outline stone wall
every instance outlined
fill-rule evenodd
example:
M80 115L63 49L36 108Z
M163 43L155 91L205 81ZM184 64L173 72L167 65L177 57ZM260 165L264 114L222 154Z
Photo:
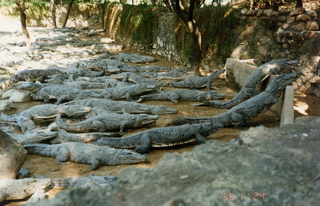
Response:
M318 17L316 12L312 10L306 10L302 8L293 10L275 11L270 9L250 11L246 9L241 10L239 17L240 21L240 25L235 30L237 38L234 43L234 50L230 57L241 59L250 59L252 58L260 60L262 62L266 62L273 59L279 59L283 58L292 59L297 59L301 60L301 65L298 69L303 72L304 76L300 78L300 82L296 85L301 91L306 92L308 88L313 88L317 88L320 81L319 75L320 73L320 35L319 26L317 22ZM311 89L310 93L314 93Z

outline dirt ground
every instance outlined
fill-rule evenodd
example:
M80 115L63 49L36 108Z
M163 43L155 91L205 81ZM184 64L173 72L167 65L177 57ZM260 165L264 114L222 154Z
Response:
M117 176L125 169L129 167L144 168L154 167L165 153L171 153L176 152L181 153L192 150L197 144L187 144L189 145L175 146L177 147L151 149L148 155L148 162L131 165L107 166L101 166L95 171L90 170L91 166L86 164L81 164L70 162L66 165L61 165L55 162L55 158L43 157L35 155L29 155L23 166L30 171L32 175L36 174L41 176L54 178L61 177L68 177L89 176L90 174L101 175L110 175ZM180 111L176 114L168 115L161 115L159 119L154 127L162 127L172 120L180 116L209 116L219 114L227 110L223 109L217 109L209 107L198 107L191 105L197 102L180 102L177 104L167 101L148 101L142 103L153 105L165 105L169 107L178 109ZM297 92L295 93L295 117L303 116L307 115L312 116L320 116L320 99L313 95L307 95ZM267 111L266 113L262 114L248 122L248 125L253 127L261 125L268 127L279 127L280 122L280 118L278 114L272 111ZM228 142L232 139L236 138L242 130L236 129L231 126L222 129L216 133L211 135L206 139L212 139L220 141ZM228 86L223 75L212 84L212 88L217 92L226 94L226 100L231 98L238 92ZM7 114L12 114L17 113L37 104L42 104L42 102L30 101L32 102L21 103L17 103L18 109L7 112ZM161 57L155 56L159 60L155 64L163 66L180 67L180 66L168 61ZM47 192L50 199L62 190L52 190ZM26 201L14 201L7 204L11 206L23 204ZM147 129L148 128L142 128L126 134L125 136ZM132 51L124 50L123 53L132 53Z

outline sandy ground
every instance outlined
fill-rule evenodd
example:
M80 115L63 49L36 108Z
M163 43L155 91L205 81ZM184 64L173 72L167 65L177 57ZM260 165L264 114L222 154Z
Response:
M192 150L197 144L190 144L177 147L151 149L148 155L148 161L143 163L131 165L107 166L102 166L97 170L90 170L91 166L89 165L70 162L66 165L59 165L54 158L43 157L35 155L29 155L23 166L30 171L32 175L36 174L42 176L55 178L58 177L68 177L87 176L91 174L100 175L112 175L117 176L125 169L129 167L144 168L154 167L165 153L171 153L176 152L181 153ZM175 118L181 116L207 116L219 114L227 110L221 109L217 109L209 107L198 107L191 105L196 102L180 102L177 104L167 101L150 101L142 103L154 105L165 105L169 107L178 109L180 111L176 114L168 115L161 115L159 119L154 127L162 127ZM296 92L295 97L295 117L308 115L313 116L320 116L320 106L319 108L320 99L312 95L307 95ZM262 114L248 122L248 125L253 127L261 125L268 127L278 127L280 122L280 118L278 114L268 110L266 113ZM215 140L228 142L232 139L236 138L242 130L236 129L232 127L226 127L214 134L210 135L207 139L215 139ZM215 81L212 85L212 88L217 92L226 94L226 100L232 98L237 92L228 86L223 76ZM8 114L12 114L17 113L37 104L42 104L42 102L30 101L31 102L17 103L19 109L6 112ZM155 56L159 60L155 64L164 66L181 67L181 66L168 61L161 57ZM46 193L50 199L62 190L52 190ZM14 201L7 204L11 206L25 203L25 201ZM142 128L126 134L125 136L147 129L148 128ZM129 53L134 51L125 50L121 52Z

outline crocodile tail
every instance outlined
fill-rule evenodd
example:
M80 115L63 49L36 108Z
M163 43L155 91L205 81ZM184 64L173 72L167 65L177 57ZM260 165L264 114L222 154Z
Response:
M86 128L82 126L86 125L81 123L83 122L81 122L73 124L68 124L62 121L61 116L59 113L56 118L56 122L60 128L67 130L65 131L70 131L81 132L86 130Z
M49 157L56 157L58 154L58 148L55 146L54 146L47 144L38 143L34 144L26 144L22 146L27 150L29 155L33 154L35 155L39 155Z
M167 126L173 126L187 124L196 124L195 120L196 120L195 118L191 117L179 117L177 118L171 122L166 125Z
M10 122L15 122L16 120L17 119L13 116L7 115L8 114L1 113L0 116L0 120Z

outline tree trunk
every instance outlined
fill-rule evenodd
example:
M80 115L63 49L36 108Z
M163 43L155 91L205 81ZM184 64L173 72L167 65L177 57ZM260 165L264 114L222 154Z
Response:
M302 0L297 0L296 3L296 8L302 8L303 7L303 3Z
M0 180L7 178L14 179L16 179L16 177L27 156L27 151L22 147L20 143L17 142L11 137L1 130L0 131Z
M67 6L67 12L63 23L62 28L65 28L69 17L72 6L72 5L75 0L71 0Z
M187 27L189 32L191 35L193 42L192 44L193 48L193 54L190 58L190 62L192 70L196 75L200 75L200 70L201 54L202 50L201 46L202 42L201 37L201 33L198 26L196 22L193 18L193 13L196 2L196 0L190 0L189 8L187 12L181 4L180 0L171 0L171 4L173 9L181 20L182 20Z
M26 43L28 47L31 45L31 42L29 33L27 29L26 20L27 19L26 16L25 11L26 9L24 3L25 5L25 0L21 0L23 1L21 3L17 1L15 1L15 3L17 6L20 13L20 22L21 20L22 31L26 39Z
M50 0L50 4L52 17L52 23L55 29L56 27L57 29L56 16L56 5L54 0Z

